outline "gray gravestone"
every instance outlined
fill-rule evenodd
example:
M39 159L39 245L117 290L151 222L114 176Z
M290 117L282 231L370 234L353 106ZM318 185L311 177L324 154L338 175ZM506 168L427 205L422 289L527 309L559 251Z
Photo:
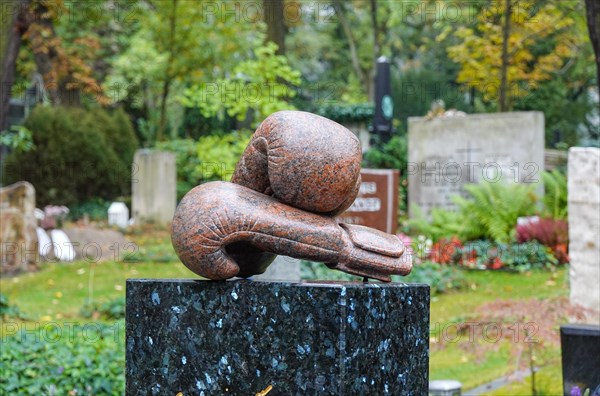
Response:
M570 281L570 299L572 303L587 307L597 312L600 308L600 175L600 148L591 148L573 147L569 150L568 169L568 211L569 233Z
M165 225L171 222L175 211L176 203L176 166L174 153L142 149L135 152L132 170L132 205L133 219L137 224L146 223Z
M299 282L301 279L301 273L300 266L301 260L286 256L278 255L263 274L253 276L252 279L261 280L273 280L293 282Z
M410 117L408 123L408 192L410 217L415 217L415 206L427 217L433 207L452 209L456 207L451 199L452 195L463 193L463 185L470 183L477 183L481 181L498 182L502 180L524 183L538 183L542 193L541 174L544 168L544 118L542 112L513 112L509 113L481 114L450 117L444 116L431 118L421 117Z

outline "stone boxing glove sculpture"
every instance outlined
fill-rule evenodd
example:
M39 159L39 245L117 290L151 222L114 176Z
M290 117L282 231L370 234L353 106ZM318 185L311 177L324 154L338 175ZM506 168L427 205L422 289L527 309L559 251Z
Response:
M409 255L403 255L404 247L398 237L365 227L340 223L332 216L345 210L352 204L359 190L361 153L358 139L347 129L328 119L305 112L284 111L270 115L257 129L236 168L231 182L213 182L198 186L189 192L178 205L173 222L172 242L176 252L184 264L194 272L210 279L221 280L233 277L247 277L264 272L277 254L323 262L331 268L366 277L390 282L392 274L407 275L412 267Z
M339 124L323 117L306 112L294 111L280 111L269 116L259 126L237 165L231 181L235 183L276 198L282 202L298 208L313 212L332 215L339 214L351 206L358 193L360 185L360 171L362 155L359 141L353 133Z

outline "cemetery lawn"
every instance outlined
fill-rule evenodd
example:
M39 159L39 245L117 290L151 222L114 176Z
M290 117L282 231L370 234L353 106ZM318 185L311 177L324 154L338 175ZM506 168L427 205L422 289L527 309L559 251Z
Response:
M75 321L88 322L92 320L81 317L80 309L91 298L96 302L101 303L125 296L125 280L131 278L198 278L182 264L172 259L170 243L166 237L143 240L143 236L132 236L136 243L152 245L141 258L155 257L151 251L161 252L163 259L141 261L132 263L116 262L105 262L94 264L85 261L45 264L39 272L0 279L0 292L7 296L10 304L14 304L30 320L45 322ZM483 304L498 299L543 299L566 295L568 291L567 268L563 267L554 272L534 272L521 274L496 271L464 271L467 287L461 290L433 296L431 303L432 344L430 366L430 379L455 379L463 382L463 390L470 389L514 372L516 362L509 343L504 343L495 351L488 348L481 354L466 351L457 343L449 343L443 348L435 348L435 339L440 336L442 330L450 324L468 321L474 309ZM547 351L550 364L540 371L540 378L553 377L554 373L560 371L560 351L555 346ZM524 382L514 385L511 389L503 388L503 394L527 394L528 384ZM560 380L550 385L551 391L560 393Z

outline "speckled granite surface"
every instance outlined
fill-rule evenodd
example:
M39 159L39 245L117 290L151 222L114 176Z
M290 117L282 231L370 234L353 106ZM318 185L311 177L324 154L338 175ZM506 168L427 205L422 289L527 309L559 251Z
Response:
M126 395L166 394L201 395L253 395L270 385L274 388L267 395L427 395L428 383L429 313L429 286L398 283L291 283L242 280L227 281L171 280L129 280L127 284L126 351Z

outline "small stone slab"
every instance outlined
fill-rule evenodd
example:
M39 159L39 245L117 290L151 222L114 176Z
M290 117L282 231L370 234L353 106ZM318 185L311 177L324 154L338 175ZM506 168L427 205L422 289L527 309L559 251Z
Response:
M237 395L253 395L271 386L268 396L285 395L424 395L428 389L429 315L429 286L399 283L297 283L242 280L222 281L176 280L127 280L126 352L126 393L132 394Z

